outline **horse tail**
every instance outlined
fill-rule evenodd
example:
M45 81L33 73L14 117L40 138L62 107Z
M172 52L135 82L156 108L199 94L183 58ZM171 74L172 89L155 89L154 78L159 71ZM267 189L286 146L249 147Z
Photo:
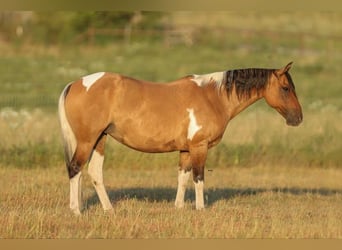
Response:
M62 133L62 137L64 149L65 159L67 168L69 168L72 159L76 149L77 143L77 141L73 131L68 120L66 116L65 109L65 100L70 88L71 84L71 83L66 86L61 94L59 99L58 110L59 119Z

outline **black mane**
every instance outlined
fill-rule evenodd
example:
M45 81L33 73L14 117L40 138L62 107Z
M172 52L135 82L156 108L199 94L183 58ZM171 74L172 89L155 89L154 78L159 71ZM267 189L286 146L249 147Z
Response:
M270 76L274 70L272 69L266 69L251 68L247 69L242 69L230 70L226 71L226 81L225 86L229 95L235 86L236 93L239 99L246 97L246 98L251 96L253 90L256 90L258 94L261 91L267 86L268 80Z

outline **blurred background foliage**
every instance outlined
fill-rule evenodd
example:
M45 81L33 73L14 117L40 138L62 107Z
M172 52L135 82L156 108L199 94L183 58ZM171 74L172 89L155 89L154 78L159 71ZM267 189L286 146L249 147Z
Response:
M60 11L50 11L34 12L28 11L20 12L0 12L0 31L1 39L8 41L19 39L36 43L54 44L61 43L79 43L80 39L84 38L83 42L87 42L96 36L95 42L102 43L107 40L106 36L112 37L121 33L126 33L133 28L141 30L154 28L155 29L164 29L163 19L168 13L143 11L113 11L82 11L78 12ZM98 29L102 36L97 36L93 32Z
M188 45L201 42L211 46L226 41L230 37L234 38L234 33L239 33L240 43L254 35L264 36L264 39L275 39L283 34L290 36L300 36L305 40L324 37L337 39L341 39L341 15L336 12L296 12L266 13L249 11L241 12L229 12L225 11L211 12L198 11L194 12L189 11L167 12L144 11L25 11L1 11L0 16L0 41L11 42L26 42L50 45L57 44L82 44L87 43L102 44L121 40L130 41L132 36L137 39L167 39L180 40Z
M342 88L336 83L341 81L340 66L342 62L342 14L337 12L235 12L220 11L216 12L185 11L165 12L141 11L14 11L2 11L0 15L0 52L2 56L0 63L1 84L0 89L0 107L14 106L18 108L25 107L56 107L58 95L65 84L83 75L99 71L113 71L139 78L162 82L170 81L191 73L207 73L226 69L250 67L280 67L291 61L295 62L294 80L299 82L298 91L302 101L314 107L316 102L323 107L327 102L342 110L342 103L337 95Z

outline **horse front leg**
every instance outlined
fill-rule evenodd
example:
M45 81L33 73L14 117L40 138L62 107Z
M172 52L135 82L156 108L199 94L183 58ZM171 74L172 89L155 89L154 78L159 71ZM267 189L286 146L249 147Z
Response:
M204 169L207 156L208 147L206 143L201 143L190 148L190 154L192 166L193 177L193 181L195 186L196 204L196 209L199 210L204 209L204 191L203 193L204 187Z
M190 156L189 152L183 151L181 151L180 154L179 162L178 181L177 196L176 194L175 207L180 208L184 207L184 199L187 185L191 171L191 163Z

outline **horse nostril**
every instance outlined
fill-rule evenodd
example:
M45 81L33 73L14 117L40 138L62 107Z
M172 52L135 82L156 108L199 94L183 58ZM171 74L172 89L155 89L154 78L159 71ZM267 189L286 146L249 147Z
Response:
M298 121L299 119L299 123L301 123L303 120L303 115L302 114L300 115Z
M298 125L303 121L303 117L301 114L297 119L297 125Z

